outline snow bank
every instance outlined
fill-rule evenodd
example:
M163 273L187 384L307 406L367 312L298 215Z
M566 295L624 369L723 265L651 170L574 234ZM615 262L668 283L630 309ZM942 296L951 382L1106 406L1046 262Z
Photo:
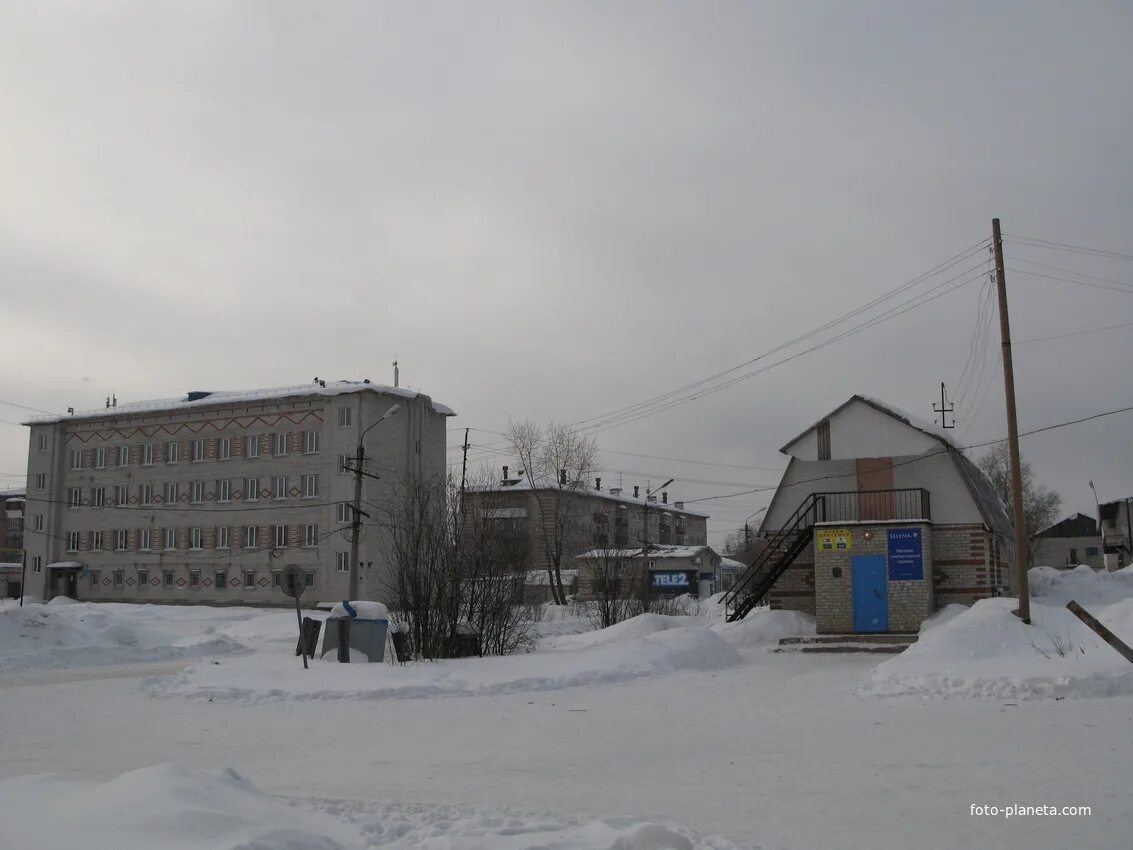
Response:
M719 623L710 627L727 643L735 647L771 644L777 644L780 638L815 634L815 621L813 617L796 611L774 610L767 608L757 608L741 620L731 623Z
M174 765L162 765L133 771L101 783L63 779L56 776L30 776L0 781L0 812L5 850L34 850L87 847L126 850L354 850L377 847L400 848L434 847L461 850L489 847L504 850L553 846L562 850L688 850L730 847L722 840L696 837L663 825L637 822L615 826L599 820L434 805L386 803L367 807L355 803L328 801L289 801L265 794L232 770L190 770Z
M1127 567L1114 572L1096 571L1088 566L1082 565L1072 570L1062 570L1049 567L1033 567L1028 574L1028 582L1032 597L1045 604L1063 606L1072 599L1085 607L1111 604L1133 597L1133 567Z
M670 629L684 629L701 626L701 622L682 615L642 614L603 629L565 636L548 642L549 647L555 649L574 649L608 645L647 637Z
M1048 583L1050 592L1032 599L1032 625L1024 624L1011 613L1018 601L1011 598L984 599L958 612L951 606L925 625L917 642L904 652L880 664L861 687L864 694L878 696L905 695L979 697L1020 699L1060 697L1091 697L1133 693L1133 667L1061 605L1046 604L1047 600L1060 598L1062 581ZM1133 642L1133 598L1125 598L1108 605L1094 604L1089 610L1126 642ZM1082 582L1082 578L1071 578L1070 583Z
M625 632L617 639L586 647L536 652L522 655L455 660L399 666L383 664L338 664L329 657L312 662L310 670L303 670L298 660L286 654L244 656L196 664L175 674L148 677L142 681L142 689L153 695L200 699L221 699L252 703L282 700L373 699L480 695L551 690L580 686L618 683L687 670L714 670L740 663L740 655L712 631L704 627L660 630L639 638Z
M73 602L61 605L58 597L47 605L38 604L0 609L0 671L9 671L153 661L242 651L244 646L232 638L201 629L199 621L191 623L188 635L179 634L177 629L166 627L173 624L176 609L164 608L169 614L162 619L144 610L155 606L116 606ZM297 634L297 627L292 620L293 633Z

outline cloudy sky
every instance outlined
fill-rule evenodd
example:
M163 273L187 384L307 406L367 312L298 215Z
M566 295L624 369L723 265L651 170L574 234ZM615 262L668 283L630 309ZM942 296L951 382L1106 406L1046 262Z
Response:
M1010 235L1133 254L1133 51L1133 11L1126 3L654 3L25 2L0 6L0 257L8 363L0 378L0 419L17 423L28 411L99 407L111 390L124 402L190 391L304 383L313 377L390 379L395 355L404 381L458 410L452 428L470 427L474 462L508 462L491 448L509 419L589 421L605 451L603 477L627 484L676 478L674 497L707 498L776 483L783 442L857 391L872 394L930 419L941 380L956 394L957 436L966 444L1001 438L1005 428L996 325L980 343L985 249L867 312L714 383L772 364L923 294L942 297L726 388L629 422L598 418L732 368L844 315L989 238L993 215ZM1008 257L1008 281L1015 338L1033 339L1133 322L1133 261L1009 241ZM1021 429L1037 428L1132 404L1133 326L1019 345L1016 362ZM1133 414L1121 414L1024 440L1041 483L1062 491L1067 509L1092 512L1091 477L1103 499L1133 494ZM764 492L707 502L712 543L770 499ZM15 484L26 467L27 429L0 424L0 478Z

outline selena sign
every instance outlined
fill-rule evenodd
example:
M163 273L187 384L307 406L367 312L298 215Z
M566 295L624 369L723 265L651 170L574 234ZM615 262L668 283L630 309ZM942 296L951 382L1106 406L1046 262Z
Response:
M888 532L888 579L894 581L924 580L922 530L918 528L890 528Z

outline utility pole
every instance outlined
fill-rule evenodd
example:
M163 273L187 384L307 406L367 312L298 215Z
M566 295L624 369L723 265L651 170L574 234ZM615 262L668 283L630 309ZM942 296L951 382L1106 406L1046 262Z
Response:
M1030 623L1029 589L1027 574L1027 543L1024 516L1019 442L1008 308L1000 220L995 217L992 222L995 265L1001 335L1002 358L1004 375L1009 450L1016 567L1016 582L1018 586L1018 609L1013 613L1026 623Z
M642 556L643 578L643 614L648 608L650 589L650 580L651 576L647 561L649 542L648 515L650 495L665 488L675 480L671 478L659 487L651 489L647 486L645 492L645 499L643 505L643 537Z
M466 426L463 445L463 453L462 472L460 489L461 503L461 507L463 511L463 500L466 481L467 455L469 447L469 430Z
M352 508L352 518L348 599L352 601L358 599L359 581L359 545L361 533L361 507L362 473L365 457L365 450L360 436L354 461L354 473L355 477L354 498Z
M955 420L954 415L950 425L948 421L948 414L954 412L954 404L947 401L946 390L945 384L941 382L941 400L939 404L933 403L933 411L940 414L940 424L943 429L950 429L955 427Z

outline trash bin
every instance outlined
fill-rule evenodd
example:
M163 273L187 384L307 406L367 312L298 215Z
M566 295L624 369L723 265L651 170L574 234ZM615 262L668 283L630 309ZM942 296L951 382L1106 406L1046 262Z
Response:
M456 634L451 636L444 641L444 656L450 658L460 658L477 656L481 655L480 636L473 626L465 621L457 626Z
M388 611L382 603L363 601L351 602L345 601L333 607L324 633L321 657L334 650L340 661L349 661L351 651L363 654L368 662L383 662L385 654L385 642L388 626ZM340 622L347 619L348 623Z
M406 663L412 660L412 656L410 644L409 635L402 631L394 631L391 636L396 657L398 662L402 664Z

